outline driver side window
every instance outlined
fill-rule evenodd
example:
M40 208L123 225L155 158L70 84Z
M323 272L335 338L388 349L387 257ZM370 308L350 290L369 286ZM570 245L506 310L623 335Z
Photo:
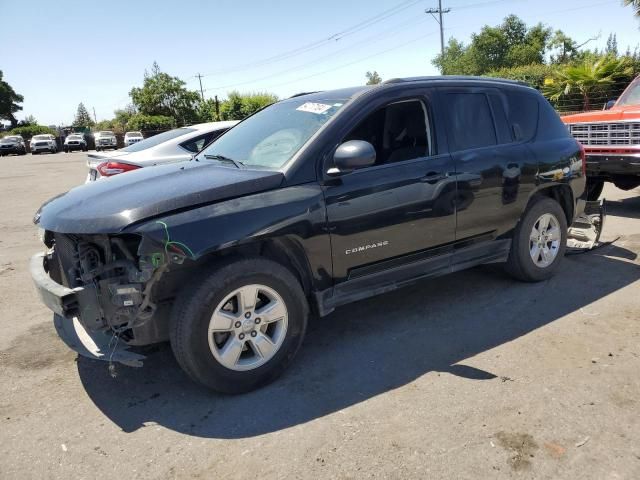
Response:
M400 162L425 157L432 154L432 136L426 106L421 100L411 99L392 103L378 109L369 115L344 137L343 142L351 140L363 140L372 144L376 151L376 165Z

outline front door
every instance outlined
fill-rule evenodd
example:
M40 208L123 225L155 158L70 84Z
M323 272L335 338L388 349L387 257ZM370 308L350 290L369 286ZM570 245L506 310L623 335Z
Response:
M428 96L420 96L390 103L375 109L339 142L356 139L370 142L376 149L376 164L325 182L325 195L332 248L335 283L390 267L390 262L395 267L410 263L436 247L455 241L455 178L452 161L448 153L438 155Z

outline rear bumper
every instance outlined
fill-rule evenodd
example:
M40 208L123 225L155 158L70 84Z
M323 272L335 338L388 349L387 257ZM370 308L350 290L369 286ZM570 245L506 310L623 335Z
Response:
M44 254L40 253L33 256L30 261L30 272L38 294L43 303L54 312L54 325L59 336L70 348L79 354L88 358L99 360L119 362L131 366L141 366L144 356L130 351L125 343L119 340L111 333L100 330L96 331L87 329L82 323L79 313L83 311L82 305L87 302L83 295L86 290L82 287L71 289L57 283L51 279L44 267Z

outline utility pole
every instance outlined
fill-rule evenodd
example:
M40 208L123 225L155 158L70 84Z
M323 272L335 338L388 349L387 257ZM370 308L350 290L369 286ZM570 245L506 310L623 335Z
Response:
M204 95L203 91L202 82L201 80L202 76L199 72L196 76L199 80L200 87L201 93L201 97L204 102Z
M442 1L438 0L438 8L430 8L425 10L425 13L431 14L434 19L438 22L440 28L441 50L441 54L444 55L444 42L443 13L447 13L451 11L451 8L442 9ZM438 18L433 14L438 13Z
M92 107L94 115L94 120L97 124L97 118L96 114L95 107Z

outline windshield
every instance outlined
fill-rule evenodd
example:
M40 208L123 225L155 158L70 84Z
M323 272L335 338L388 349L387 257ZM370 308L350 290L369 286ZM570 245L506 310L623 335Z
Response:
M14 143L20 140L22 140L22 138L17 136L8 136L6 137L1 139L0 141L7 143Z
M621 106L640 105L640 76L632 82L619 99L615 106Z
M217 157L221 160L230 160L244 165L272 169L279 169L291 159L312 135L320 129L342 106L347 100L336 98L312 102L302 97L273 104L239 124L220 137L198 155L198 159Z
M50 136L48 135L35 135L33 138L33 140L50 140Z
M179 128L173 130L167 131L145 139L125 148L120 151L133 152L141 151L150 148L177 137L196 131L195 129L189 128Z
M110 131L100 131L99 133L98 131L98 136L113 136L113 133Z
M83 138L82 136L78 135L69 135L68 139L71 140L82 140Z
M125 134L129 137L142 137L142 134L139 132L128 132Z

